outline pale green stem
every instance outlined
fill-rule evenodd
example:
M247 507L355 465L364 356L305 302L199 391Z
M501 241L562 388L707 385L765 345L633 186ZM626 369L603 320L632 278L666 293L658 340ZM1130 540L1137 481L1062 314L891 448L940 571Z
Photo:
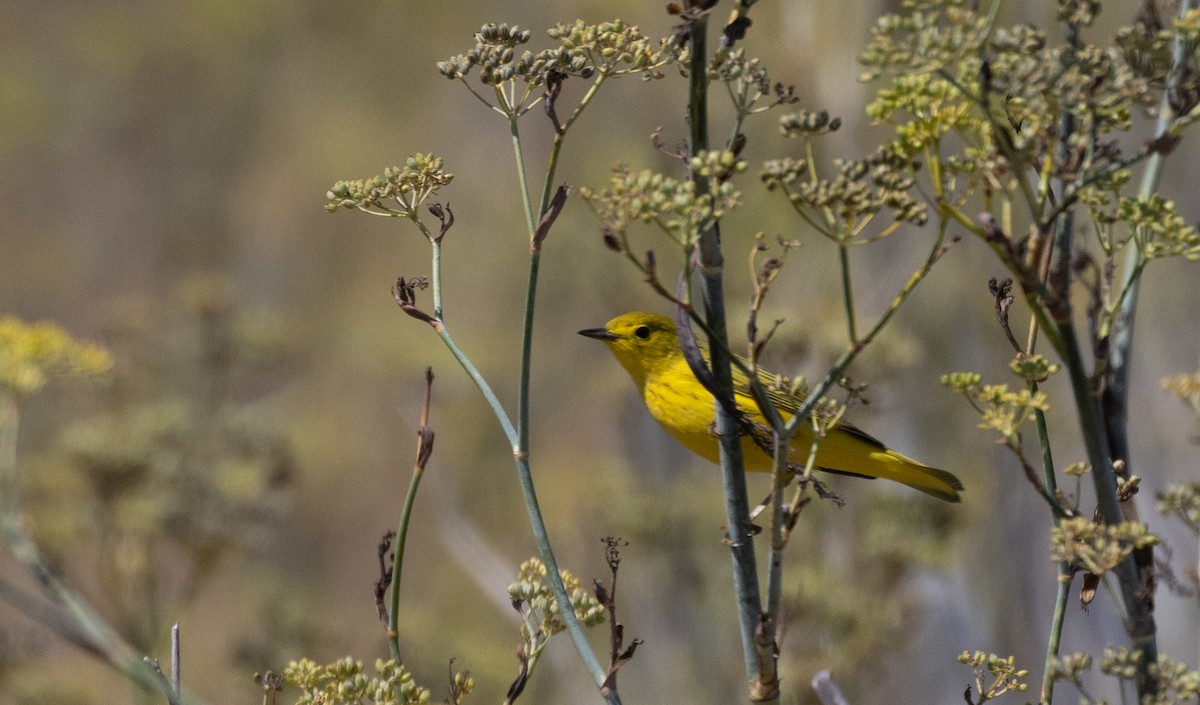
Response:
M1071 312L1069 283L1074 231L1073 210L1067 209L1056 219L1051 268L1052 282L1056 282L1061 300L1053 313L1072 387L1073 394L1094 483L1099 507L1105 523L1115 525L1126 518L1118 497L1110 423L1106 417L1102 399L1085 367ZM1158 680L1150 667L1157 662L1156 629L1151 601L1143 597L1142 571L1131 554L1115 568L1129 622L1130 636L1133 648L1141 650L1142 657L1138 665L1137 683L1139 696L1158 693ZM1072 114L1066 111L1062 116L1059 131L1060 152L1066 153L1068 138L1076 133L1077 125ZM1078 26L1067 23L1067 41L1073 47L1080 47L1081 41ZM1119 443L1124 437L1123 421L1116 436Z
M856 319L848 250L846 242L838 242L840 268L843 288L843 295L850 345L857 343Z
M551 166L548 170L546 182L547 188L543 195L541 206L543 210L549 202L551 178L554 171L553 165L556 161L557 153L557 147L561 145L562 138L580 116L596 94L599 88L607 78L609 74L601 73L584 94L568 119L562 123L562 133L556 137L555 144L556 149L551 159Z
M598 686L602 686L608 677L607 669L602 666L590 645L566 592L540 509L529 463L529 394L532 378L531 370L534 317L540 260L540 247L531 250L528 270L526 304L524 313L521 364L518 401L517 442L514 451L519 480L536 545L547 571L547 579L555 596L560 612L580 656ZM523 203L531 242L535 236L535 224L548 205L555 170L563 135L556 136L546 176L541 203L536 217L533 212L523 160L520 137L514 120L512 124L514 151ZM609 703L621 703L616 690L604 690L603 695ZM586 96L589 101L599 81ZM571 120L578 116L578 110Z
M768 571L767 604L766 611L773 619L770 629L770 636L773 641L777 630L774 621L779 616L781 609L782 581L782 552L785 542L783 535L783 497L791 476L788 460L791 439L773 431L773 438L775 450L773 460L773 478L770 559Z
M440 321L444 320L443 315L442 290L440 285L441 273L441 249L440 242L434 242L432 247L431 264L431 270L432 274L431 279L435 282L432 288L433 308L433 314L434 318Z
M563 620L581 658L597 685L601 686L607 678L607 669L602 666L588 642L582 626L579 622L561 579L561 573L554 555L541 513L527 458L515 456L521 488L524 497L535 542L547 570L547 579L555 596ZM621 701L616 691L603 692L604 699L611 705L618 705Z
M465 76L458 79L461 84L474 96L482 103L490 109L503 115L505 114L503 110L489 101L476 91L471 82Z
M535 304L540 260L540 249L530 252L523 325L522 348L517 418L518 439L515 451L518 455L527 456L529 448L529 424L528 419L529 391L531 380L532 348Z
M1055 603L1044 665L1043 682L1039 701L1040 705L1050 705L1053 701L1055 682L1052 676L1052 666L1059 653L1066 609L1071 588L1073 573L1069 565L1064 562L1058 565L1058 582Z
M836 234L832 231L826 223L821 223L809 216L804 207L797 204L793 204L794 211L811 227L818 233L834 242L838 239ZM784 193L790 196L790 194L785 187L783 187Z
M436 323L434 327L448 349L480 391L499 422L510 444L516 446L518 435L508 414L486 380L453 339L445 322L442 313L441 241L431 235L421 221L417 220L416 223L429 239L431 246L431 287L434 306Z
M500 424L509 443L515 448L517 444L517 432L503 406L486 380L453 339L444 323L438 322L434 327L443 342L456 360L479 390Z
M569 633L585 665L599 686L607 677L607 672L600 664L587 641L562 582L559 568L551 547L534 488L527 456L520 452L518 433L490 386L453 340L445 326L439 322L435 328L449 350L483 395L503 429L513 449L519 482L529 517L532 532L542 560L547 569L547 578ZM610 705L616 705L621 702L617 693L605 693L604 697Z
M749 507L738 424L721 403L714 401L728 533L745 669L752 686L758 681L762 668L755 640L755 632L761 612L761 600L753 542L753 529L749 519ZM703 231L698 244L701 263L701 283L707 326L710 336L711 365L716 394L728 400L734 399L725 314L722 271L723 260L718 229L716 225ZM690 136L689 157L708 149L707 76L707 17L701 17L692 23L690 35L689 98L688 103ZM693 175L697 197L708 193L707 179Z
M530 364L533 316L540 252L535 250L531 254L524 329L518 417L518 428L514 450L519 482L529 517L532 532L540 555L547 570L547 580L555 597L562 618L582 660L599 687L607 680L607 671L600 663L589 643L566 592L540 509L528 458L528 392L530 381ZM616 691L608 690L602 694L611 705L621 703Z
M1058 578L1056 598L1051 622L1043 673L1043 681L1039 703L1045 705L1052 703L1055 683L1052 677L1052 666L1059 653L1067 603L1074 573L1069 564L1061 561L1058 566ZM1055 524L1059 523L1062 518L1056 495L1057 484L1047 424L1043 410L1035 409L1034 413L1042 464L1044 486L1052 511ZM1028 384L1031 395L1037 395L1039 385L1032 381ZM1031 344L1029 353L1034 352Z
M1108 358L1107 388L1105 395L1105 407L1108 433L1115 457L1130 462L1126 430L1130 359L1141 276L1145 262L1141 248L1129 245L1120 290L1122 296L1114 324L1114 332ZM1167 134L1175 117L1169 98L1177 86L1186 60L1184 43L1177 34L1173 44L1172 67L1160 103L1155 135L1161 137ZM1149 197L1156 192L1165 160L1165 153L1156 150L1148 159L1139 189L1139 197ZM1182 0L1179 9L1179 17L1184 18L1196 5L1196 0Z
M1066 355L1064 362L1069 373L1074 398L1089 462L1093 469L1092 473L1101 515L1107 524L1121 523L1123 516L1117 494L1117 485L1103 415L1097 395L1092 387L1091 378L1085 371L1073 324L1068 320L1058 323L1059 336L1063 342ZM1153 614L1141 596L1142 588L1134 558L1130 556L1116 566L1115 570L1129 621L1129 626L1133 648L1141 650L1143 655L1139 677L1139 692L1156 692L1158 680L1152 676L1146 666L1157 662L1156 633Z
M395 547L390 588L390 599L387 636L391 658L397 663L401 662L398 627L399 613L399 595L404 554L408 528L416 495L423 473L422 468L418 465L414 469L396 531Z
M518 179L521 196L521 201L526 221L528 235L531 240L534 236L536 225L536 217L534 213L528 186L528 182L524 164L523 154L517 118L513 116L509 121Z
M547 571L547 579L559 607L560 614L583 662L598 686L604 685L608 672L600 663L588 642L565 589L544 522L533 483L528 457L528 403L531 374L532 328L539 258L536 249L531 254L524 323L517 426L515 427L487 382L453 340L439 315L434 326L443 341L483 395L503 429L512 447L519 481L536 546ZM523 159L520 137L516 117L509 118L522 202L531 241L536 227ZM432 282L435 302L440 302L440 241L430 238L434 250ZM620 699L616 692L606 691L601 694L610 705L619 705ZM552 177L552 173L547 175L547 183Z

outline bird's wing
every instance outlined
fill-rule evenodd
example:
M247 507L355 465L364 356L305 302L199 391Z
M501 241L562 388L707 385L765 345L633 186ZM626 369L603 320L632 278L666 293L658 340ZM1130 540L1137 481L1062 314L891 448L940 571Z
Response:
M768 372L759 369L757 373L758 380L767 391L767 395L773 405L782 413L788 416L794 415L805 402L806 397L799 393L793 394L782 388L788 381ZM849 434L870 445L886 451L886 446L879 440L845 420L841 419L836 424L835 429ZM735 395L747 397L748 404L756 405L748 377L734 365L732 373Z
M768 397L779 411L789 417L794 415L807 398L801 393L793 394L781 388L790 383L785 379L759 368L756 375L759 381L767 391ZM748 376L735 365L731 365L731 370L735 396L745 397L745 403L751 408L757 410L757 405L750 387ZM887 450L887 446L877 439L844 419L840 419L834 428L855 437L861 441L880 450ZM711 367L711 358L707 344L701 341L696 341L706 363ZM743 356L736 356L748 368L748 362Z

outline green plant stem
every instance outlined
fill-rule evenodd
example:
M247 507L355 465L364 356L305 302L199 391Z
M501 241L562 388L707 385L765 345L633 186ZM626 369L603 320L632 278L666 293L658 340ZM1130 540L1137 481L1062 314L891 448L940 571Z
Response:
M1072 582L1073 572L1067 563L1063 562L1058 565L1058 581L1055 602L1049 636L1043 674L1043 681L1039 701L1040 705L1050 705L1053 700L1055 681L1052 676L1053 664L1059 653L1066 610Z
M40 599L26 592L4 579L0 577L0 600L11 605L28 618L46 628L67 642L75 644L81 643L83 636L77 628L62 617L60 613Z
M565 590L544 523L533 482L527 455L520 452L517 432L496 396L484 378L453 340L445 326L439 322L435 328L449 350L481 392L500 424L513 448L518 477L536 546L547 571L547 579L555 596L568 631L586 667L598 685L602 685L608 674L600 664L587 640ZM616 693L604 693L605 700L612 705L618 705L621 701Z
M440 284L441 276L441 246L440 241L432 241L431 267L432 277L434 283L432 287L432 294L434 311L433 316L440 321L444 321L443 312L442 293Z
M598 686L603 686L608 674L589 644L566 591L544 522L532 478L528 448L528 404L531 373L532 336L539 264L539 251L531 250L523 330L517 423L516 427L485 379L454 341L440 316L433 325L444 343L481 392L503 429L512 447L518 478L537 550L547 570L547 579L559 607L560 614L582 660ZM516 118L511 117L510 124L521 194L529 235L533 239L536 227L523 160L521 141ZM430 239L434 249L432 282L435 301L440 301L440 242ZM604 689L601 694L610 705L618 705L621 701L616 691ZM547 178L547 185L551 182L558 152L556 144ZM548 202L549 185L542 199Z
M1039 703L1045 705L1052 703L1055 682L1053 678L1052 667L1059 654L1067 604L1072 580L1074 573L1068 563L1060 562L1058 566L1058 578L1057 589L1044 664L1043 679ZM1062 510L1057 501L1057 484L1047 423L1044 412L1035 408L1034 415L1041 456L1044 486L1048 501L1053 500L1050 505L1054 521L1057 525L1062 519ZM1031 395L1036 395L1039 390L1038 382L1030 381L1028 386ZM1029 353L1033 352L1034 337L1031 331Z
M1038 437L1043 475L1043 488L1053 516L1056 523L1065 516L1066 509L1060 505L1057 495L1057 484L1047 423L1044 411L1040 409L1034 409L1033 413ZM1036 396L1040 390L1037 382L1031 381L1028 385L1030 396Z
M16 458L19 423L19 406L17 400L0 390L0 532L14 555L30 572L57 606L68 631L58 631L73 643L118 671L132 683L145 691L160 693L172 703L183 702L197 704L201 702L193 696L173 693L169 682L148 663L93 610L88 603L61 579L33 540L26 532L21 514L20 487ZM30 615L37 619L46 615L40 613Z
M544 214L549 205L553 190L553 176L555 172L565 134L560 132L555 138L553 142L547 164L546 177L541 194L537 211L539 215ZM572 122L578 115L573 115L570 122ZM535 237L532 230L529 237Z
M1055 225L1055 234L1052 247L1050 271L1050 290L1064 302L1064 307L1069 311L1070 300L1069 273L1073 253L1074 219L1072 210L1063 211L1054 221L1046 221ZM1059 125L1058 140L1055 157L1063 163L1070 158L1069 139L1075 134L1077 127L1075 116L1068 110L1064 109ZM1067 42L1073 49L1078 50L1080 42L1078 27L1069 21L1066 26ZM1059 193L1065 192L1067 184L1062 180L1057 180Z
M1051 313L1069 375L1084 442L1090 464L1100 512L1106 524L1115 524L1125 520L1127 511L1136 513L1136 507L1123 508L1117 494L1117 482L1110 426L1114 420L1107 418L1104 399L1086 370L1072 315L1070 283L1074 229L1073 210L1062 210L1054 222L1055 228L1050 269L1050 288L1059 298ZM1158 693L1158 680L1151 668L1158 660L1152 593L1147 595L1135 553L1121 562L1115 569L1128 619L1128 627L1133 648L1142 651L1136 681L1139 696ZM1064 161L1069 155L1068 139L1078 130L1073 114L1066 112L1062 116L1059 131L1059 151ZM1076 48L1081 44L1078 26L1067 23L1067 43ZM1118 442L1124 442L1124 419L1118 422ZM1058 192L1066 194L1066 184L1060 181Z
M539 274L541 249L537 247L530 250L523 329L518 401L517 436L514 452L519 481L536 545L547 571L547 578L568 631L582 660L598 686L602 687L602 696L612 705L619 705L620 697L615 689L604 688L608 675L589 643L565 589L540 508L529 463L529 396L532 378L531 372L535 307ZM514 150L530 241L534 241L537 220L548 206L559 154L565 132L555 136L536 218L533 211L518 131L514 119L512 126ZM600 81L596 81L569 120L574 121L598 88Z
M929 272L943 252L942 246L948 221L942 220L939 225L938 236L926 260L902 288L888 308L860 343L852 343L809 394L805 401L788 422L784 423L755 376L747 372L757 404L772 427L775 447L773 470L773 490L770 557L768 566L767 609L759 640L759 683L778 683L774 662L769 666L761 662L767 645L774 646L781 603L782 581L782 550L786 542L784 535L782 498L791 472L787 460L787 449L791 439L799 429L799 424L808 420L815 405L838 380L857 356L880 332ZM815 461L819 440L814 439L806 465L806 471L812 468Z
M599 686L603 683L607 675L587 641L562 582L560 572L550 544L533 483L527 455L520 451L519 436L502 405L486 380L453 339L443 322L439 321L434 324L436 331L452 354L482 394L501 426L513 449L518 477L536 545L547 570L547 579L555 596L568 631L585 665ZM605 699L612 705L621 703L617 693L606 694Z
M745 670L753 691L760 673L760 666L755 634L762 610L743 462L738 424L726 411L723 404L715 403L716 424L719 443L728 537L731 555ZM706 322L710 337L710 359L716 393L728 400L733 399L733 390L724 302L722 269L723 265L719 228L715 225L702 233L698 242L701 286ZM706 36L708 24L706 15L692 22L689 43L689 98L690 158L708 148L707 64L708 56ZM708 193L707 179L693 175L697 197Z
M790 438L784 437L775 431L773 437L775 452L773 459L773 475L770 558L768 570L767 606L766 611L768 615L777 618L780 612L782 601L782 550L786 542L784 535L783 496L791 477L791 472L788 462L788 453ZM772 639L777 628L773 622L770 627Z
M536 228L536 220L532 205L524 163L522 147L517 116L510 116L509 121L516 166L523 210L526 220L527 229L530 239L532 239Z
M1097 500L1103 520L1108 524L1116 524L1124 519L1117 495L1117 484L1099 399L1084 368L1074 327L1069 320L1056 322L1067 356L1063 359L1070 377L1074 399L1096 490ZM1138 690L1141 694L1156 692L1158 684L1148 665L1157 663L1156 628L1151 604L1143 596L1143 588L1138 569L1132 555L1116 566L1115 570L1128 620L1128 626L1133 648L1141 650L1142 659L1139 665Z
M546 186L540 204L540 211L544 211L549 202L552 189L551 184L559 149L566 134L583 112L597 93L600 87L610 75L606 73L601 73L589 87L567 120L562 123L562 129L556 136L550 160L550 165L547 171Z
M1120 289L1122 296L1114 325L1114 330L1107 360L1107 382L1103 400L1108 434L1114 457L1125 461L1128 469L1130 458L1127 435L1128 400L1130 359L1141 276L1145 261L1141 248L1128 246ZM1155 135L1160 138L1167 134L1175 118L1170 98L1177 87L1186 58L1186 47L1177 34L1172 46L1172 65L1159 107ZM1156 193L1165 160L1165 153L1156 150L1148 159L1139 188L1139 197L1148 197ZM1179 9L1179 17L1184 18L1196 5L1196 0L1182 0Z
M437 333L453 356L479 390L500 424L508 441L515 447L516 445L517 433L501 403L486 380L453 339L448 329L443 322L439 321L434 326Z
M390 587L390 600L387 629L387 636L391 658L398 663L402 662L399 646L398 618L399 612L399 594L407 533L416 494L423 475L423 469L418 465L414 469L396 531L395 549Z
M838 243L839 259L843 289L843 297L847 322L849 340L852 345L857 343L857 336L855 310L848 250L848 245L844 241Z
M482 394L501 426L510 444L515 446L517 442L517 432L503 406L486 380L453 339L443 317L441 307L442 296L441 287L441 241L429 235L421 221L416 221L429 238L431 246L431 286L435 312L435 330L453 356Z
M524 311L517 414L517 427L518 431L517 446L513 451L521 457L528 456L529 444L529 398L531 378L534 316L540 261L540 249L535 249L530 252L528 268L526 296Z
M536 546L547 571L547 580L555 597L562 618L582 660L598 686L603 686L608 678L607 670L602 666L589 643L565 589L540 508L529 463L528 418L528 403L531 374L531 361L533 316L540 257L540 251L531 251L524 326L516 444L513 451L520 485ZM602 694L611 705L619 705L621 699L615 690L603 689Z

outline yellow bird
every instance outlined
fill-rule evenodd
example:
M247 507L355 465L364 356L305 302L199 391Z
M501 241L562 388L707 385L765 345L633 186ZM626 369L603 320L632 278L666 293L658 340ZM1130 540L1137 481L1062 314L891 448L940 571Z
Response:
M719 447L715 432L714 398L693 374L678 343L675 324L665 316L633 311L613 319L602 328L580 330L579 334L604 342L633 379L652 417L671 435L691 451L713 462L719 462ZM927 466L893 451L876 439L845 421L839 421L819 445L814 467L825 471L873 479L879 477L895 481L949 502L958 502L962 484L954 474ZM752 422L770 429L751 395L747 377L735 368L733 374L736 405ZM745 470L767 472L772 469L772 459L752 438L744 435L742 444ZM812 440L811 430L802 425L790 444L790 461L802 466L807 460ZM804 398L782 392L771 392L770 397L786 420L803 404ZM770 373L760 373L761 380Z

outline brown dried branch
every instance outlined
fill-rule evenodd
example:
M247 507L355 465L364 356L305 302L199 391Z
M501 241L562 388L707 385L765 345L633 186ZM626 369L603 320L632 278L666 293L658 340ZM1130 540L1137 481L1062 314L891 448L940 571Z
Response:
M561 212L572 187L564 184L559 187L539 220L530 247L532 253L540 251L542 243L548 235L551 227Z
M428 280L424 277L413 277L409 281L400 276L392 290L393 297L404 312L415 319L425 322L436 328L439 324L439 320L419 309L416 305L415 290L428 288Z
M432 203L427 206L430 213L439 220L440 224L439 234L434 238L434 242L439 244L444 236L454 224L454 216L450 208L448 202L444 207L439 203Z
M989 291L995 299L995 311L997 319L1008 340L1019 356L1025 352L1012 333L1009 320L1009 311L1014 299L1011 293L1012 279L1008 278L999 281L995 278L990 278L988 284Z

